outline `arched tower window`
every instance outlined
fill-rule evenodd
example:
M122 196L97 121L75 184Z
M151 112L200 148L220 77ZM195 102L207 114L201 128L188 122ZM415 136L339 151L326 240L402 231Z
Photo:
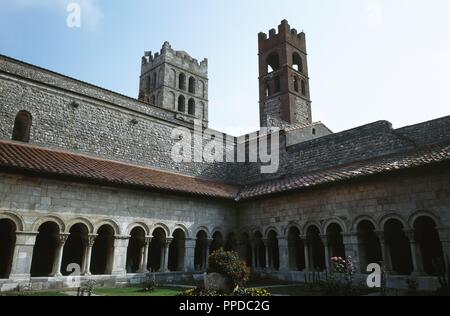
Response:
M266 85L265 89L266 97L270 96L271 95L271 91L270 86L267 82Z
M292 59L293 61L292 67L297 71L299 72L303 72L303 66L302 59L298 53L294 52L293 55Z
M189 80L189 87L188 89L189 93L195 94L196 92L196 81L194 77L190 77Z
M32 117L30 113L26 111L20 111L16 116L14 124L14 127L12 136L12 140L16 141L25 142L29 142L32 122Z
M304 80L302 80L301 83L301 91L302 95L306 96L306 85Z
M195 103L194 99L190 98L192 99L189 99L188 104L188 114L193 115L195 115Z
M268 57L266 61L268 68L267 72L269 73L275 71L279 69L279 57L277 53L276 52L272 52Z
M157 82L157 76L156 71L154 74L153 72L153 76L152 87L155 88L156 88Z
M151 103L152 105L156 105L156 99L155 95L152 95L151 99Z
M179 89L182 90L186 90L186 77L184 73L180 73L179 78Z
M299 92L299 88L298 79L297 77L294 77L294 90L297 92Z
M178 111L181 112L185 112L185 97L182 95L180 95L178 99Z

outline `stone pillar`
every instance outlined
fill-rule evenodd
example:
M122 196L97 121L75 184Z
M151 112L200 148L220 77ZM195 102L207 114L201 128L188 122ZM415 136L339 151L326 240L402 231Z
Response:
M329 247L328 236L326 235L321 235L320 238L321 236L322 243L324 247L325 259L326 272L327 271L331 271L331 262L330 251Z
M164 256L163 255L164 261L163 261L164 263L162 272L168 272L169 270L168 266L169 252L169 248L171 243L173 239L172 237L167 237L164 242L163 246L163 250Z
M256 269L256 244L253 240L251 243L252 259L252 268L255 269Z
M283 237L278 239L279 257L279 270L282 271L289 271L289 253L288 242L287 238Z
M360 249L359 240L357 232L353 232L346 234L342 234L344 247L345 249L345 256L347 257L351 257L353 265L354 268L356 273L364 273L366 266L362 271Z
M413 265L413 273L411 274L418 276L424 275L424 270L422 257L419 245L415 237L415 233L413 229L405 229L404 231L409 240L411 252L412 261Z
M268 239L263 239L262 241L264 245L264 249L265 261L266 264L265 269L267 271L271 271L273 268L272 261L273 253L271 256L270 252L269 243ZM260 268L262 268L262 264L260 264ZM258 258L259 260L259 255Z
M26 279L30 278L31 265L34 245L35 245L36 238L38 233L36 232L32 232L16 231L16 241L13 254L13 259L11 268L11 272L9 278L17 280Z
M377 236L378 236L381 248L381 250L383 258L384 268L386 272L386 273L391 274L393 271L391 256L388 242L385 237L384 232L385 231L376 231Z
M126 275L127 271L126 269L127 255L127 250L130 236L115 236L114 239L114 259L112 273L114 275Z
M98 235L94 234L89 234L87 240L87 245L86 254L85 261L84 259L85 265L83 271L83 275L91 276L90 268L92 253L92 248L95 242L95 240Z
M60 277L62 276L61 269L61 265L62 263L64 246L66 242L70 235L71 234L68 234L62 233L58 235L58 242L55 254L52 271L51 274L52 277Z
M141 250L140 265L140 269L139 267L138 273L145 273L149 272L147 267L148 263L149 251L149 247L153 237L149 236L146 236L144 239L144 243Z
M439 227L437 228L439 235L439 236L442 246L444 257L444 259L447 255L450 259L450 227Z
M310 247L309 242L307 238L307 236L302 236L300 237L303 243L304 247L305 266L304 272L308 272L311 271L310 251Z
M195 257L195 250L196 240L194 239L185 239L185 244L184 265L184 271L187 272L191 272L195 271L195 265L194 267Z
M213 241L213 239L207 239L206 246L206 255L204 259L205 261L204 268L205 270L208 269L208 258L210 254L210 248Z

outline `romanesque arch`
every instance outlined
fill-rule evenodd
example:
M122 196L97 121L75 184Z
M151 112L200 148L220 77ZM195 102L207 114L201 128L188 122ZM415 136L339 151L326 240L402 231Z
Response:
M256 231L253 235L253 241L252 239L253 249L253 262L252 266L256 269L265 268L267 264L266 262L266 258L265 254L266 248L263 240L263 236L260 231Z
M429 275L436 275L438 267L444 267L444 259L442 245L439 234L436 228L436 222L431 216L418 216L413 223L414 231L414 238L418 244L417 255L418 258L415 260L420 260L421 269Z
M150 244L149 252L148 269L151 271L156 271L163 272L165 268L164 265L164 256L166 237L167 236L166 231L163 227L158 227L153 230L152 240Z
M252 265L252 250L250 238L248 234L248 233L243 232L245 233L241 233L241 255L245 262L248 267L251 267Z
M326 261L325 254L325 249L321 239L320 233L320 229L314 225L310 225L306 230L306 240L308 249L309 259L309 267L314 271L322 271L326 268L325 259Z
M266 266L270 269L278 270L280 266L279 257L278 235L276 231L274 230L270 230L267 235L267 239L268 263L266 263Z
M207 264L208 242L208 235L206 231L202 229L197 231L196 237L196 241L194 253L194 266L196 271L201 271L206 269Z
M85 223L81 222L77 223L71 223L68 227L70 234L64 246L61 270L62 275L68 275L72 273L72 271L67 271L67 267L71 264L78 264L80 268L80 272L84 272L85 262L87 253L88 241L89 228Z
M39 231L39 229L44 223L51 222L57 225L59 232L63 232L66 231L66 226L64 222L61 218L51 215L53 216L47 216L38 218L33 224L31 230L34 231Z
M73 226L80 224L83 224L87 230L87 234L91 234L94 233L94 226L91 222L91 221L86 218L82 217L78 217L69 221L67 225L66 226L66 231L69 233Z
M90 272L95 275L103 275L112 273L114 258L114 240L115 230L113 226L109 224L103 224L97 231L97 236L93 245L92 252L92 257L91 261Z
M404 231L405 227L403 223L396 218L391 218L384 221L384 234L387 251L389 252L390 262L387 263L388 268L386 269L391 270L395 273L402 275L410 275L413 271L413 267L411 251L409 240Z
M33 254L31 268L31 277L46 277L51 276L54 266L57 248L59 243L59 235L61 231L61 227L54 221L47 221L40 225L38 229L38 233L33 250Z
M305 268L304 245L302 240L300 236L300 231L298 227L292 225L289 229L287 234L288 238L288 245L289 265L289 269L293 271L300 271Z
M94 227L94 231L97 235L99 230L102 226L107 225L113 230L114 235L121 235L121 230L117 222L113 220L109 219L105 219L107 220L102 220L95 223Z
M12 140L16 141L25 142L29 142L30 138L31 129L32 123L32 116L29 112L25 111L20 111L16 116L13 129Z
M185 242L186 236L185 231L179 228L174 231L172 235L173 239L169 247L168 267L169 271L184 271L185 246Z
M11 270L13 258L14 249L16 240L16 236L17 226L14 220L0 215L0 279L6 279L9 277Z
M376 233L375 222L366 218L361 220L356 224L356 228L358 241L358 250L361 267L360 265L361 272L366 272L368 265L372 263L381 263L383 260L380 241Z
M142 229L144 231L144 235L150 235L150 231L149 226L142 222L134 222L129 225L128 226L125 233L128 235L130 235L134 228L138 227Z
M334 223L329 224L326 228L326 232L327 240L328 244L329 254L332 257L339 257L344 258L345 256L345 245L344 247L342 232L343 234L343 229L340 224L334 222ZM330 258L326 258L327 261Z
M137 273L140 268L140 266L143 254L143 247L145 243L145 239L146 233L143 227L137 224L131 229L127 252L126 269L127 273Z

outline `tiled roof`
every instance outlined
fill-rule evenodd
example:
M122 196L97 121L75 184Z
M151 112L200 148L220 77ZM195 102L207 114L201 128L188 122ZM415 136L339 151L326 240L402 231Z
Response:
M82 180L117 185L126 185L156 190L161 190L205 196L232 199L236 196L238 189L232 185L176 174L114 161L107 160L56 150L6 141L0 141L0 169L5 168L54 176L72 177Z
M436 145L408 152L399 153L369 160L334 167L305 174L288 176L283 178L245 186L239 190L238 186L153 169L120 162L91 157L84 155L13 142L5 141L0 141L0 169L29 172L35 174L68 177L90 182L138 187L145 189L167 191L219 198L243 200L278 193L304 189L325 184L330 184L366 176L388 173L393 171L422 166L446 161L450 161L450 144Z
M246 199L288 191L304 189L319 185L335 183L365 176L388 173L393 171L422 166L445 161L450 161L450 143L440 145L435 145L408 152L399 153L368 160L356 162L350 164L338 166L305 174L288 176L284 178L246 186L241 189L239 195L239 199Z

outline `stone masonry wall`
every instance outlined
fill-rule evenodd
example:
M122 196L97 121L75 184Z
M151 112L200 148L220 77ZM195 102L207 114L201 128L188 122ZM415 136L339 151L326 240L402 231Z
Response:
M197 230L201 227L211 234L218 229L225 236L230 231L235 230L236 222L234 207L232 202L175 195L134 190L47 179L29 176L0 173L0 211L16 214L23 222L23 231L37 231L37 223L42 224L42 219L50 217L57 218L63 223L66 228L76 219L83 218L94 231L99 228L100 223L111 222L118 228L116 235L129 235L133 223L141 223L145 228L148 236L156 226L164 227L166 233L171 235L175 229L181 227L188 232L187 238L195 238Z

